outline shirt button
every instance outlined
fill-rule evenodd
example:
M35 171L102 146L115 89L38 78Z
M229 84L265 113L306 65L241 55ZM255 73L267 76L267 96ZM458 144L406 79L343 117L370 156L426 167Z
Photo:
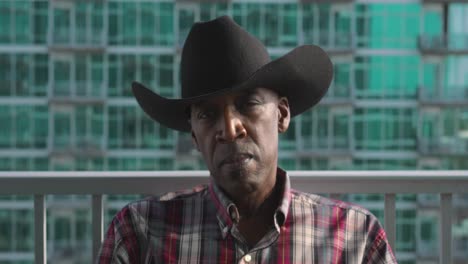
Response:
M244 258L245 262L249 263L252 259L251 255L248 254L244 256Z

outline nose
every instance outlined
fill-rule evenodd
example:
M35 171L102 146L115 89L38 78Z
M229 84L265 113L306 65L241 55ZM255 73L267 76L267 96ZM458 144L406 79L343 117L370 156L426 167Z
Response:
M219 128L216 134L216 140L223 143L230 142L247 137L247 132L245 128L241 118L238 113L229 106L225 106L222 117L219 121Z

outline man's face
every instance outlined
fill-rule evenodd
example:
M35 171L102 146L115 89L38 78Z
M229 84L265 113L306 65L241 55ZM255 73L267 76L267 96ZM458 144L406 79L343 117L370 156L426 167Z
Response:
M231 196L236 196L259 190L263 187L267 188L275 184L278 153L278 133L282 133L288 128L290 117L288 101L285 97L279 98L275 92L265 88L256 88L256 89L224 95L192 105L190 118L192 129L192 138L195 146L200 151L213 178L217 185Z

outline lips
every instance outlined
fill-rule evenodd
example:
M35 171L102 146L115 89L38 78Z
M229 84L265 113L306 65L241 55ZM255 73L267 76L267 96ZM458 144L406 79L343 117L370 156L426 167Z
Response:
M224 165L240 165L246 163L252 159L253 157L253 155L248 153L239 153L235 154L229 155L222 160L219 165L220 167Z

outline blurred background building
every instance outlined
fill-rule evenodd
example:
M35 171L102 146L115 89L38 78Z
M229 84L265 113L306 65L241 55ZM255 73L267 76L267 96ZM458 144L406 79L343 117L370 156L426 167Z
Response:
M335 70L335 79L324 101L316 108L294 119L288 132L281 138L280 165L288 170L365 170L468 169L468 4L442 0L412 1L384 1L240 0L236 1L78 0L0 0L0 170L170 170L205 169L198 154L192 149L189 137L160 126L144 115L131 95L130 86L135 79L167 97L177 97L179 93L179 64L182 44L193 22L228 14L266 44L272 58L283 55L297 45L318 44L331 55ZM51 263L91 263L89 196L48 196L48 255ZM397 195L397 256L400 263L438 263L438 199L431 195ZM5 196L0 199L0 263L33 263L33 217L31 196ZM454 261L465 264L468 257L468 198L457 195L454 200L455 216L454 229ZM357 194L341 197L371 209L383 221L382 196L369 194ZM129 200L137 196L112 196L107 199L108 216L106 221Z

